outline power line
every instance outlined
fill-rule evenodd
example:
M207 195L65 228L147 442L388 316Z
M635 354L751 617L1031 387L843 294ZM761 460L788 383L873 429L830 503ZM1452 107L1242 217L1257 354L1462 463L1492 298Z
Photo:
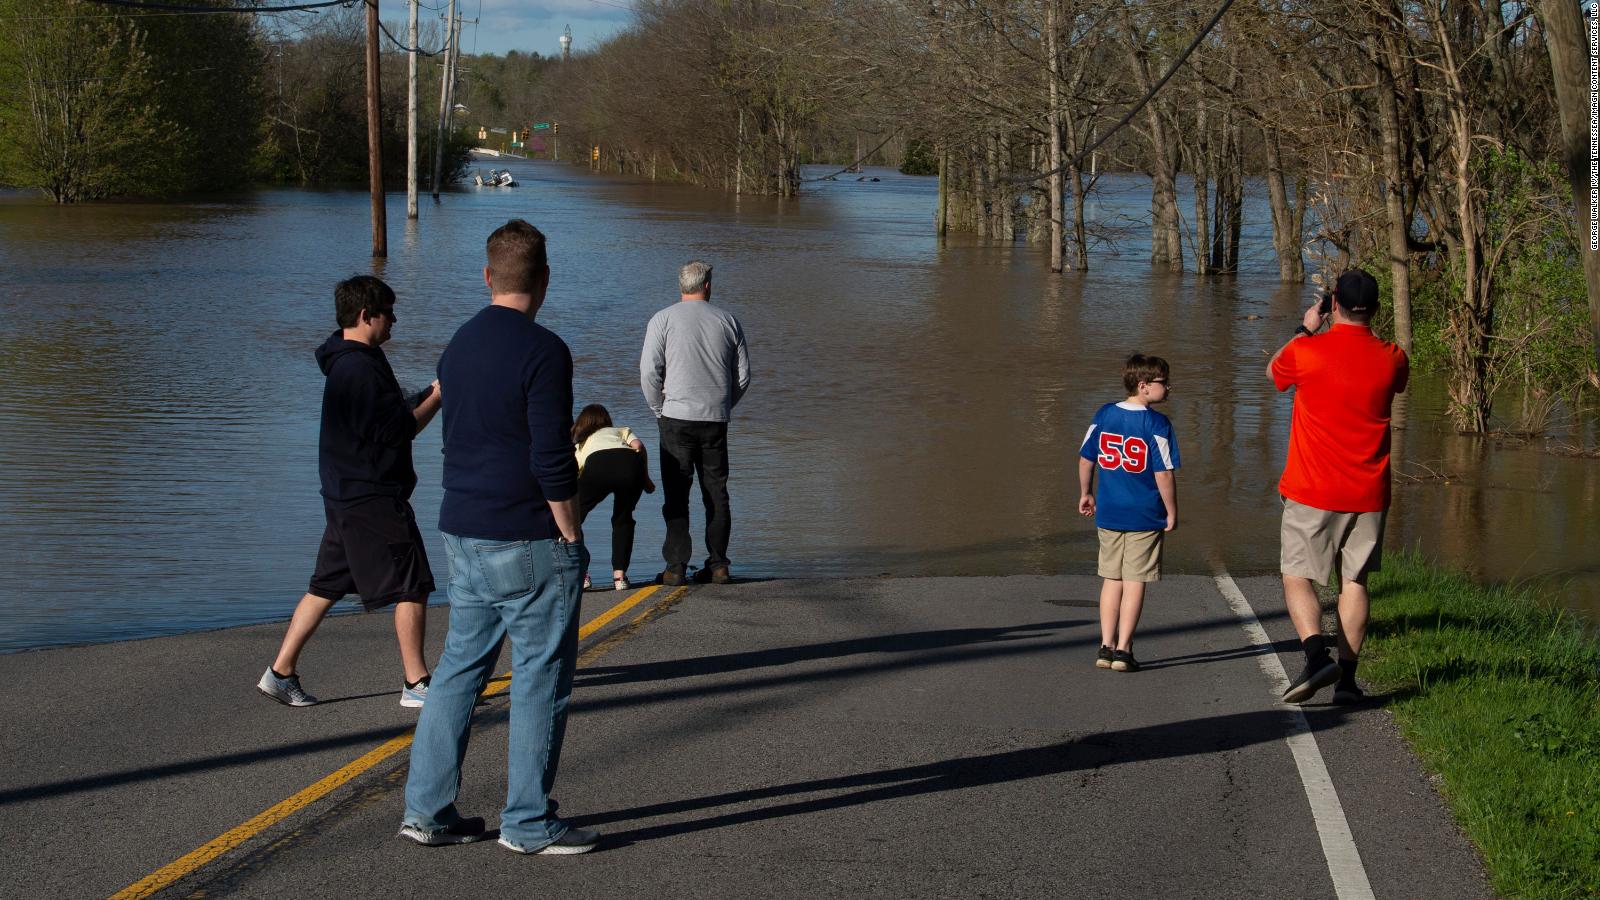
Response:
M192 6L145 2L141 0L89 0L101 4L147 10L160 10L164 12L149 13L145 15L162 15L224 13L268 14L311 10L336 6L352 6L359 2L364 4L373 0L326 0L322 2L266 7L226 7ZM423 56L436 56L444 50L429 51L408 46L393 35L380 19L378 25L383 34L401 51L407 53L416 52ZM53 17L32 17L36 19L47 19Z
M810 182L830 180L841 174L844 174L853 170L859 170L859 166L867 159L874 155L900 133L899 129L895 129L881 142L866 154L844 168L825 176L803 180Z
M120 12L9 16L0 15L0 21L9 22L45 22L86 19L137 19L171 17L194 14L193 10L177 11L152 10L144 12ZM263 15L280 14L276 9L253 9L248 11ZM235 11L207 8L211 11L224 12ZM280 13L284 15L295 11L290 9ZM351 5L361 0L346 0Z
M998 180L1013 183L1027 183L1058 174L1080 165L1084 159L1132 120L1133 116L1139 112L1183 65L1191 54L1218 23L1235 0L1223 0L1222 4L1207 24L1200 31L1158 82L1133 106L1125 114L1113 127L1081 151L1069 162L1055 169L1032 175L1004 177Z
M325 0L321 2L265 7L234 6L228 7L187 5L147 2L143 0L88 0L96 3L138 9L159 10L195 14L238 13L254 14L311 10L335 6L348 6L367 0Z
M424 50L419 47L409 47L393 35L380 19L378 23L379 28L384 35L402 52L410 53L415 52L422 56L430 57L438 55L444 51L444 47L434 51L428 51Z
M0 21L28 22L33 21L51 21L75 19L98 19L117 18L135 19L165 17L192 14L187 12L157 11L153 11L140 14L134 13L63 14L55 15L7 16L0 16Z

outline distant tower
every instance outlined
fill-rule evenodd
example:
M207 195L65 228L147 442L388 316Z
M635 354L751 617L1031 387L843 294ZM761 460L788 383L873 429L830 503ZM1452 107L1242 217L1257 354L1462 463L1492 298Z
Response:
M572 41L572 34L569 24L559 39L563 62L569 60Z

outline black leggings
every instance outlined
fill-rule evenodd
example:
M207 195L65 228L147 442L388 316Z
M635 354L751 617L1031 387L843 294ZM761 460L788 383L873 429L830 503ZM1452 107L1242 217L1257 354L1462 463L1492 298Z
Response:
M627 571L636 531L633 513L648 478L644 455L630 448L617 448L595 452L586 459L579 481L579 499L583 520L608 494L615 497L612 518L612 570Z

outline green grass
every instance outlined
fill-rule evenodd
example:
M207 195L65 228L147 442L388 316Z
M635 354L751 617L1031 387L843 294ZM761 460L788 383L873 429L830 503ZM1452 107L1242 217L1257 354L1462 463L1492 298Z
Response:
M1412 555L1386 558L1384 571L1372 579L1372 618L1360 672L1366 680L1395 693L1389 709L1428 767L1437 774L1461 828L1482 852L1493 885L1502 896L1536 898L1600 897L1600 645L1569 615L1542 606L1533 592L1483 587L1460 575L1434 569Z

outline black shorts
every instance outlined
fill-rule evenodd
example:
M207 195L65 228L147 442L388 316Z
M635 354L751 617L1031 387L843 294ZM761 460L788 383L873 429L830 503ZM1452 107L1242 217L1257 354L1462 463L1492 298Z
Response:
M325 506L327 524L308 591L315 596L336 601L348 594L357 594L368 610L406 601L423 601L436 589L423 542L409 503L397 498L381 497L340 508Z

